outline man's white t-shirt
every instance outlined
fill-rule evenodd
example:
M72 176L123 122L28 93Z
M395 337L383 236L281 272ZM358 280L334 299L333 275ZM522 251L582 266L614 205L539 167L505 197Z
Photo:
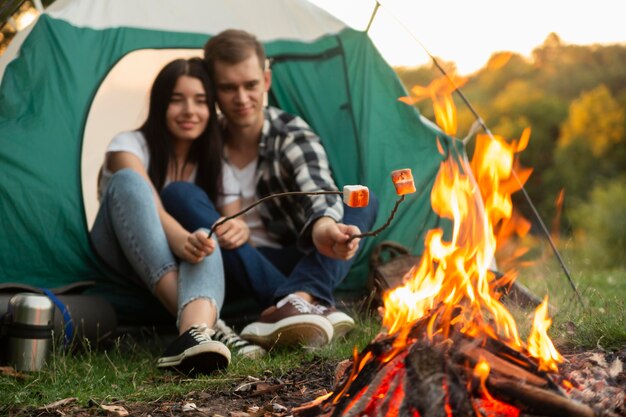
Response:
M233 172L232 180L236 182L236 186L240 189L242 210L256 202L256 178L257 159L240 169L226 162L225 164ZM250 230L250 234L249 241L252 246L259 247L266 247L281 248L281 245L274 241L268 234L256 207L243 214L243 218ZM226 183L232 179L231 178L224 175L223 189L235 188L235 185Z
M120 133L113 138L106 149L106 155L111 152L128 152L138 157L147 172L150 160L149 150L145 139L142 133L138 131L129 131ZM216 203L217 207L232 203L238 199L240 194L240 190L231 168L228 164L222 163L223 175L223 196L219 197ZM103 193L107 186L113 173L107 167L106 159L105 158L98 187L98 198L101 199ZM196 177L196 169L194 169L190 176L185 181L194 182ZM169 184L173 180L166 178L165 185Z

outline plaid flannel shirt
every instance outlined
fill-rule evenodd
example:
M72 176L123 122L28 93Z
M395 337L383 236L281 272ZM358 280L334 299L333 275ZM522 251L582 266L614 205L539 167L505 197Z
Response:
M337 187L333 179L325 150L319 138L303 119L269 106L265 111L265 120L259 145L259 156L256 175L256 194L259 199L272 194L291 191L338 191ZM257 207L261 218L270 236L280 244L285 246L297 242L300 248L306 251L313 249L311 238L311 224L320 217L327 216L339 222L343 216L343 203L340 195L320 195L316 196L288 196L269 200Z

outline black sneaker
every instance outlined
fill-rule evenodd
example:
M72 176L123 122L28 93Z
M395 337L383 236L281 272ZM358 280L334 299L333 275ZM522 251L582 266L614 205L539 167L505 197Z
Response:
M241 337L267 349L276 346L302 346L315 348L328 344L332 339L334 330L332 324L323 316L314 311L314 306L295 294L291 294L281 300L274 306L267 309L263 312L257 321L246 326L241 333Z
M243 356L250 359L257 359L263 356L268 352L260 346L253 344L241 338L233 329L226 325L224 321L220 319L216 323L213 329L214 329L215 333L213 337L214 339L223 343L235 354Z
M167 348L164 353L157 361L157 367L165 369L174 369L182 373L190 375L201 373L207 374L217 369L222 369L227 367L230 361L231 355L229 349L221 342L210 339L214 335L214 331L204 324L198 324L192 326L185 332L176 338Z

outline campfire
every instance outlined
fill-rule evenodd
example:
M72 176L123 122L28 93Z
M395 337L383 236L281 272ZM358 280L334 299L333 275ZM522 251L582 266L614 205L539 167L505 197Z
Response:
M451 221L451 234L439 229L432 230L426 235L424 252L420 260L404 277L404 284L385 293L382 314L383 332L364 349L354 353L351 370L345 372L333 392L293 411L298 415L342 416L346 417L369 416L446 417L453 416L594 416L593 409L569 398L570 383L559 375L559 365L563 359L546 333L550 325L547 296L535 312L532 328L526 341L522 340L514 318L501 301L502 287L514 282L516 272L508 271L503 275L494 272L496 250L503 238L512 233L523 234L529 231L529 223L514 212L510 194L520 189L532 171L520 167L515 156L528 145L530 132L527 128L518 140L509 141L494 135L478 135L471 163L452 147L437 146L444 158L431 193L431 205L439 216ZM437 81L426 87L413 89L414 96L433 98L437 121L447 134L455 135L456 115L448 84ZM416 99L404 98L409 104Z

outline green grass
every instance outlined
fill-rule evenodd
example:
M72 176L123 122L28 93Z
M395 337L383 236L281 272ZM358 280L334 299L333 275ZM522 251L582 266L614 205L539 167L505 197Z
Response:
M157 334L140 341L127 337L120 338L108 349L93 350L87 346L80 353L72 354L55 349L48 364L42 371L22 374L18 377L0 374L0 414L29 415L34 409L58 400L74 397L78 399L77 404L87 407L92 404L111 403L117 400L128 402L168 401L181 398L192 391L203 391L229 387L249 375L261 377L269 371L274 377L279 377L301 366L302 362L316 360L336 362L351 357L355 346L360 350L370 342L379 330L379 326L373 316L358 317L358 327L345 340L337 341L330 346L314 351L295 351L276 350L259 360L250 360L234 357L228 370L196 378L187 378L176 374L159 371L155 366L156 359L166 344Z
M598 269L588 261L581 250L564 249L562 257L581 298L581 302L572 287L563 269L551 252L546 252L545 256L535 265L522 271L519 279L537 295L542 298L546 295L549 297L549 304L555 308L550 312L553 323L549 333L558 348L562 350L573 350L597 348L614 351L626 347L626 266L609 269ZM530 328L531 314L520 315L517 311L515 315L522 332Z
M61 399L76 397L80 406L87 407L92 404L111 403L117 400L128 402L168 401L182 398L190 392L230 388L248 375L260 377L269 372L277 378L301 366L302 362L314 360L336 362L351 357L355 346L359 351L370 342L380 329L379 321L370 315L360 315L357 329L345 340L316 351L272 351L267 357L256 361L234 358L228 370L208 377L188 378L161 372L155 368L155 359L164 348L164 340L155 334L138 341L126 336L106 350L86 347L78 354L70 354L57 348L45 370L18 377L0 374L0 414L26 415L34 409ZM546 293L556 310L550 334L560 352L600 347L609 351L626 347L626 321L625 317L626 281L626 267L607 271L594 269L578 257L570 254L566 260L586 306L581 308L563 272L550 256L543 261L521 273L520 280L542 298ZM511 308L524 339L530 328L532 312Z

